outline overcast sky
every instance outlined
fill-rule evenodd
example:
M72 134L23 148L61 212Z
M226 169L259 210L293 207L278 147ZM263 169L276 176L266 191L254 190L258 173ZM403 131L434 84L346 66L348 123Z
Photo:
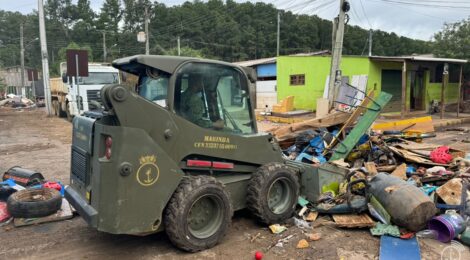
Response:
M350 0L351 8L349 12L350 20L350 24L358 25L366 29L378 29L389 32L394 32L399 35L426 40L430 40L433 34L441 29L446 22L449 23L465 19L470 16L470 0ZM296 13L315 14L323 18L330 20L339 13L339 0L264 0L265 3L272 3L280 9L286 9ZM37 0L0 0L0 9L11 11L18 11L24 13L28 13L37 8ZM93 9L98 12L104 0L90 0ZM186 2L183 0L170 0L166 1L158 1L170 5L176 5ZM242 0L235 0L238 2L246 2ZM78 0L72 0L75 4Z

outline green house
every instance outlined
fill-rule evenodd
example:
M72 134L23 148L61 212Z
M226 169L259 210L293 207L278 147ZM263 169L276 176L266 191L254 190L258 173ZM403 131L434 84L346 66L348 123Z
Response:
M445 103L456 103L459 96L459 81L461 81L461 67L468 61L456 59L437 58L426 56L387 57L379 56L366 57L362 56L343 56L341 63L342 76L351 83L353 77L361 76L367 78L366 88L368 92L373 90L391 93L393 97L385 109L386 112L413 111L428 111L432 99L440 102L444 67L448 65L449 82L444 92ZM329 75L331 60L331 56L282 56L277 58L277 87L278 101L288 96L295 96L294 103L295 109L316 110L316 100L324 96L324 89Z

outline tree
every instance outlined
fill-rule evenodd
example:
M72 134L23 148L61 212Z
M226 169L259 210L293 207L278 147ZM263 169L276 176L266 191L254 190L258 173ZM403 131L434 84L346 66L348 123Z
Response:
M465 59L470 59L470 17L465 20L459 22L453 23L446 23L441 31L437 32L434 36L435 43L434 46L434 55L441 57L445 57Z
M116 34L117 35L119 31L119 24L121 21L123 12L121 9L121 1L119 0L106 0L103 4L99 18L98 23L100 25L97 27L101 30L105 30L110 31Z
M201 58L205 58L200 50L196 50L186 46L180 48L181 56L192 57ZM177 47L174 47L165 52L165 55L169 55L176 56L178 55L178 51Z

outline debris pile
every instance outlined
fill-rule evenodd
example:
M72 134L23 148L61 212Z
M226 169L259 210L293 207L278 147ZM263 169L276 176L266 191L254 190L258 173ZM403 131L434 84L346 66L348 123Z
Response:
M3 180L0 184L0 226L8 225L12 222L15 227L30 225L61 220L68 219L73 217L73 210L65 198L63 198L65 187L59 182L52 182L46 181L41 173L15 166L9 169L3 176Z
M3 100L0 100L0 107L20 108L28 108L35 107L36 105L33 101L29 99L24 97L18 96L11 94L9 94L7 98Z
M318 214L331 218L335 226L349 228L369 228L373 236L390 236L409 240L417 236L425 236L434 238L442 242L449 242L457 238L469 246L470 230L466 231L466 224L470 218L470 198L468 198L470 173L470 153L453 148L452 145L439 145L428 142L435 136L431 117L418 118L372 125L383 105L379 94L378 100L362 101L363 105L348 113L335 113L319 118L278 128L272 132L279 142L286 159L311 165L311 173L301 173L310 175L316 180L314 192L299 200L299 216L304 220L310 219L314 222ZM306 241L301 240L296 248L303 248ZM461 132L470 133L467 129L457 129Z

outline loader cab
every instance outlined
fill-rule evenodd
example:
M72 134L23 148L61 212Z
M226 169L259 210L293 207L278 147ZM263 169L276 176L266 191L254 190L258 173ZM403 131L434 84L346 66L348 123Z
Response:
M253 115L249 98L248 81L244 73L235 67L222 64L206 63L202 61L191 61L181 65L171 74L157 68L147 66L140 70L138 83L135 90L140 96L157 105L172 111L186 120L200 127L241 135L253 134L256 132L254 115Z

